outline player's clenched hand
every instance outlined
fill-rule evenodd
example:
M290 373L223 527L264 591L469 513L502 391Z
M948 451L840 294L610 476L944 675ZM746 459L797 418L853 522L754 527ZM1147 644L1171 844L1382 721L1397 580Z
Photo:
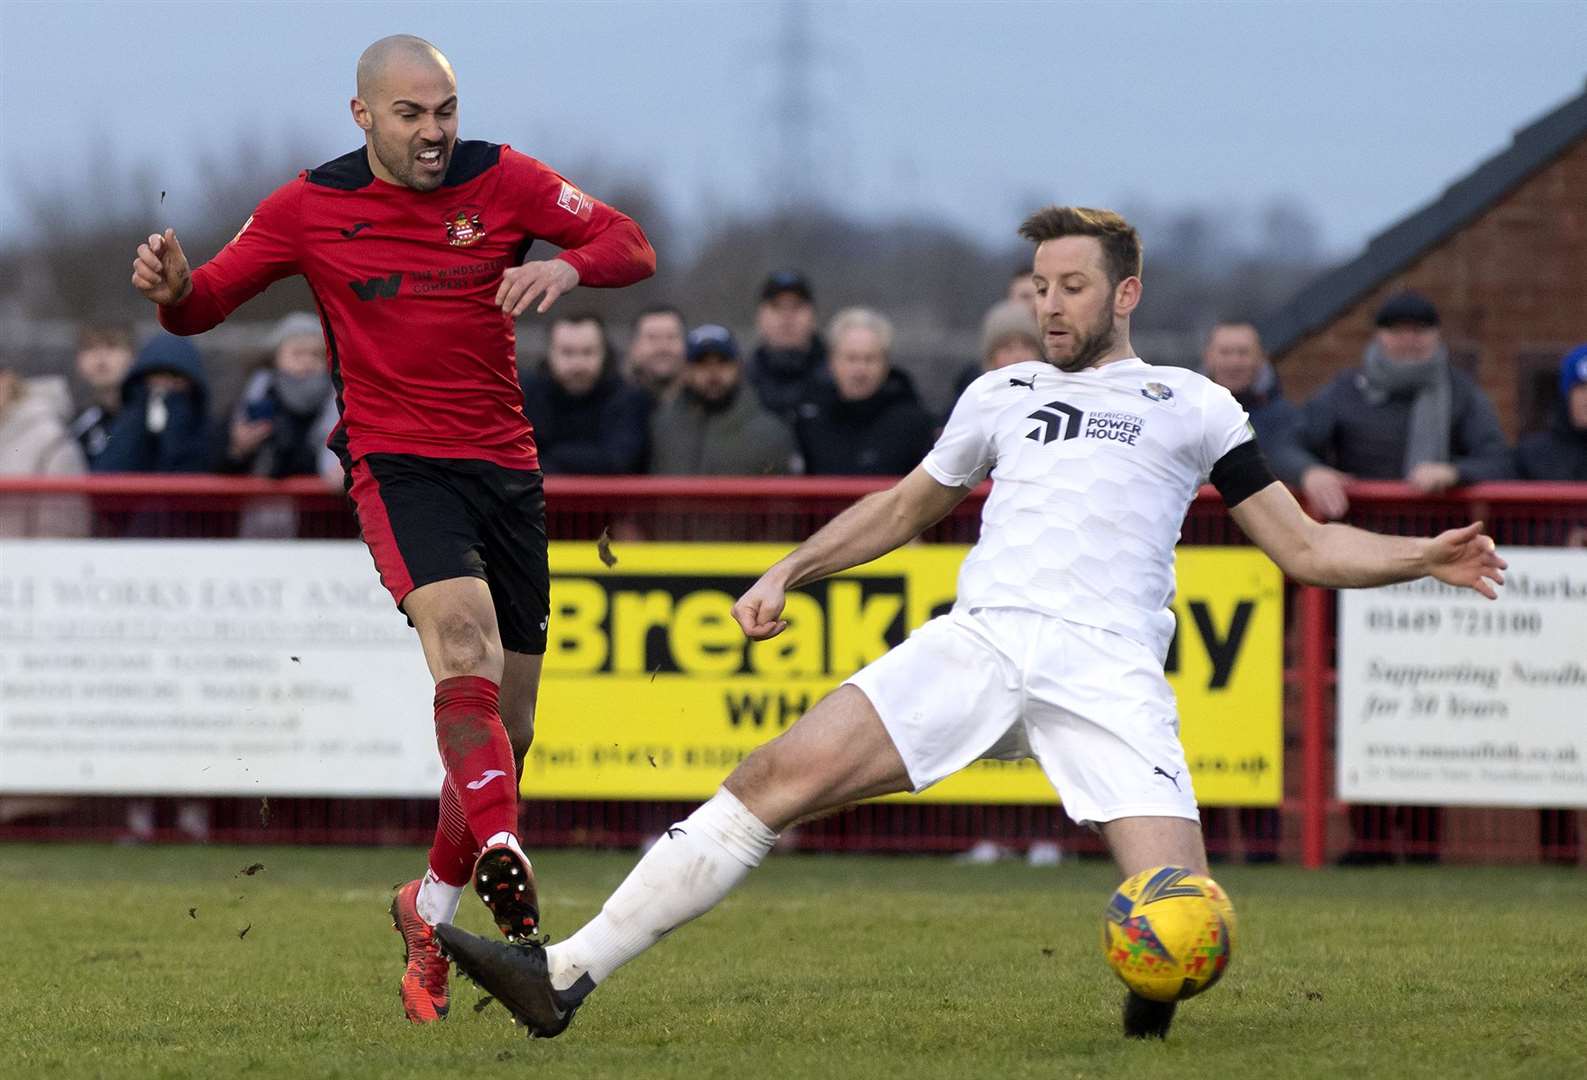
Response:
M538 313L545 313L558 298L577 286L580 274L572 265L560 258L529 263L505 270L496 298L497 305L510 317L517 318L543 293L543 298L536 309Z
M788 625L786 621L780 618L785 604L785 592L781 586L762 577L733 605L732 614L746 635L753 640L765 640L780 634Z
M173 229L167 228L163 234L151 234L145 243L139 245L133 264L131 282L148 299L157 304L168 305L180 303L191 289L191 274L189 264Z
M1424 556L1428 574L1447 584L1472 589L1490 599L1497 599L1496 584L1503 584L1507 562L1497 555L1494 540L1482 532L1483 523L1479 521L1458 529L1448 530L1426 541Z

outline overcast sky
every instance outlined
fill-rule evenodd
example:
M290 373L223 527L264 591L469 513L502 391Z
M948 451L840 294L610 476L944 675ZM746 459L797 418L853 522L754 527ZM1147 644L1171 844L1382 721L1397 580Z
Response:
M1538 0L1497 3L1069 3L816 1L810 4L815 189L864 215L932 214L1001 241L1033 201L1221 203L1294 195L1314 212L1329 250L1346 254L1508 142L1513 130L1582 90L1587 76L1587 3ZM510 142L566 171L593 158L652 176L690 224L775 200L783 4L763 2L410 3L3 2L0 29L0 119L12 178L94 168L105 160L155 163L172 225L201 205L193 156L247 137L308 147L318 162L360 144L346 110L357 53L387 32L416 32L443 48L458 71L463 136ZM13 240L30 229L9 185L0 182L0 239ZM260 196L288 176L260 177Z

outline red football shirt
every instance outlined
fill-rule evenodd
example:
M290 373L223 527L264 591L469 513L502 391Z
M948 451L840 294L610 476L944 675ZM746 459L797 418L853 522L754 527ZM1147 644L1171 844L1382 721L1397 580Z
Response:
M354 459L376 452L481 459L517 469L538 466L516 369L514 323L494 302L505 269L519 265L536 238L566 249L558 256L579 271L581 286L624 286L654 273L655 253L635 221L587 196L548 167L506 146L477 141L458 141L443 186L426 193L375 178L363 148L305 172L267 197L232 241L193 274L191 293L180 305L159 308L160 324L178 335L201 334L276 280L298 273L306 277L319 307L341 418L330 445Z

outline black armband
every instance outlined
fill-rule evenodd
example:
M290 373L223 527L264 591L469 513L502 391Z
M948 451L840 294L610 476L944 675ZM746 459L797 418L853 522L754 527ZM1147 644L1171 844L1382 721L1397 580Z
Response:
M1217 489L1228 507L1232 508L1277 480L1255 439L1237 445L1218 460L1211 471L1210 481Z

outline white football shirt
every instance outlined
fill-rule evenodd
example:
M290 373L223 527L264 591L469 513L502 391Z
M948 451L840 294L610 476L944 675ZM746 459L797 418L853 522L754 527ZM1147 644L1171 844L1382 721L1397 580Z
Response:
M1220 457L1253 437L1247 415L1228 391L1189 369L1156 366L1131 358L1069 374L1041 361L1027 361L983 374L966 389L923 467L946 486L974 486L990 473L994 482L982 514L980 538L961 566L955 609L1007 607L1028 609L1124 635L1165 655L1174 630L1174 550L1188 506Z

